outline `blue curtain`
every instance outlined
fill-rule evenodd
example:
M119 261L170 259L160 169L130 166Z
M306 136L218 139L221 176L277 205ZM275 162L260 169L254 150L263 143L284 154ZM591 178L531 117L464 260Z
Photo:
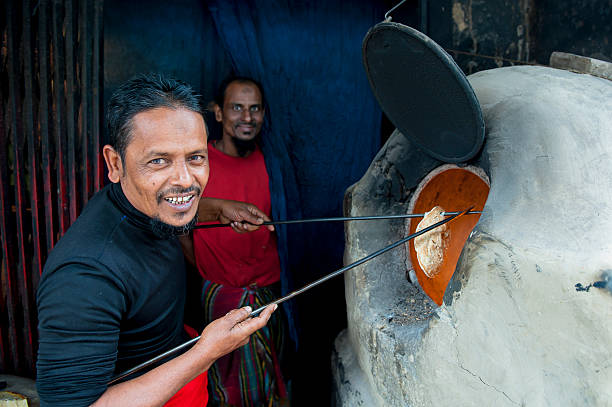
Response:
M370 27L382 19L384 12L374 1L351 2L328 0L298 1L262 0L214 0L207 3L220 37L236 74L253 77L262 83L268 104L263 136L263 148L271 178L271 192L273 200L273 216L278 219L331 216L341 216L344 190L362 176L379 147L381 113L369 87L361 59L361 46L363 38ZM330 223L287 227L279 229L279 245L288 244L288 256L295 285L299 286L341 267L344 244L343 225ZM294 288L286 275L283 291Z

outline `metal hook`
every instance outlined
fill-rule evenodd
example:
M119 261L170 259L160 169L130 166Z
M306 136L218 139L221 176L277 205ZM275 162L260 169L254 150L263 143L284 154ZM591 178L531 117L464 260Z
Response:
M388 11L385 13L384 18L385 21L391 21L392 18L390 17L392 16L388 15L404 3L406 2L406 0L402 0L396 5Z

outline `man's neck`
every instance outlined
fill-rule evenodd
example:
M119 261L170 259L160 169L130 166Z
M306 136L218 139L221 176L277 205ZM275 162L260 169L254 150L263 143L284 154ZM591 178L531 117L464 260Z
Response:
M241 151L236 145L232 137L230 136L224 135L222 139L218 140L214 143L214 147L225 154L234 157L246 158L250 156L250 154L255 150L245 150ZM243 152L243 154L240 153Z

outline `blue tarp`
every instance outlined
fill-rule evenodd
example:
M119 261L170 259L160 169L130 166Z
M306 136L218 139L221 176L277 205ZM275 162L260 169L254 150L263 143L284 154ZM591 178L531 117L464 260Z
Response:
M277 219L291 219L342 215L342 203L345 190L362 176L380 146L380 132L381 112L371 92L362 63L361 46L363 38L370 27L381 20L384 13L375 3L320 0L309 1L249 0L220 0L207 2L219 35L236 74L252 77L262 83L268 104L263 135L263 148L271 178L271 192L273 200L273 217ZM342 266L344 243L343 224L329 223L287 227L279 229L281 257L286 253L286 242L294 282L284 275L283 291L301 286Z

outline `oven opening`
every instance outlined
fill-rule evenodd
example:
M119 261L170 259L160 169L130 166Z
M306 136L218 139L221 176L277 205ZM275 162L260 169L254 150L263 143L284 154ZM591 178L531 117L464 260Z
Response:
M438 212L462 211L472 206L474 211L482 211L489 193L490 185L488 178L484 171L478 167L468 166L461 167L449 164L440 166L432 171L424 178L416 189L409 205L409 213L431 213L427 217L409 219L406 223L406 234L414 233L421 222L421 228L444 218ZM441 305L446 288L452 276L466 240L482 215L472 214L463 216L408 242L410 257L406 259L407 275L413 270L423 291L437 304Z

